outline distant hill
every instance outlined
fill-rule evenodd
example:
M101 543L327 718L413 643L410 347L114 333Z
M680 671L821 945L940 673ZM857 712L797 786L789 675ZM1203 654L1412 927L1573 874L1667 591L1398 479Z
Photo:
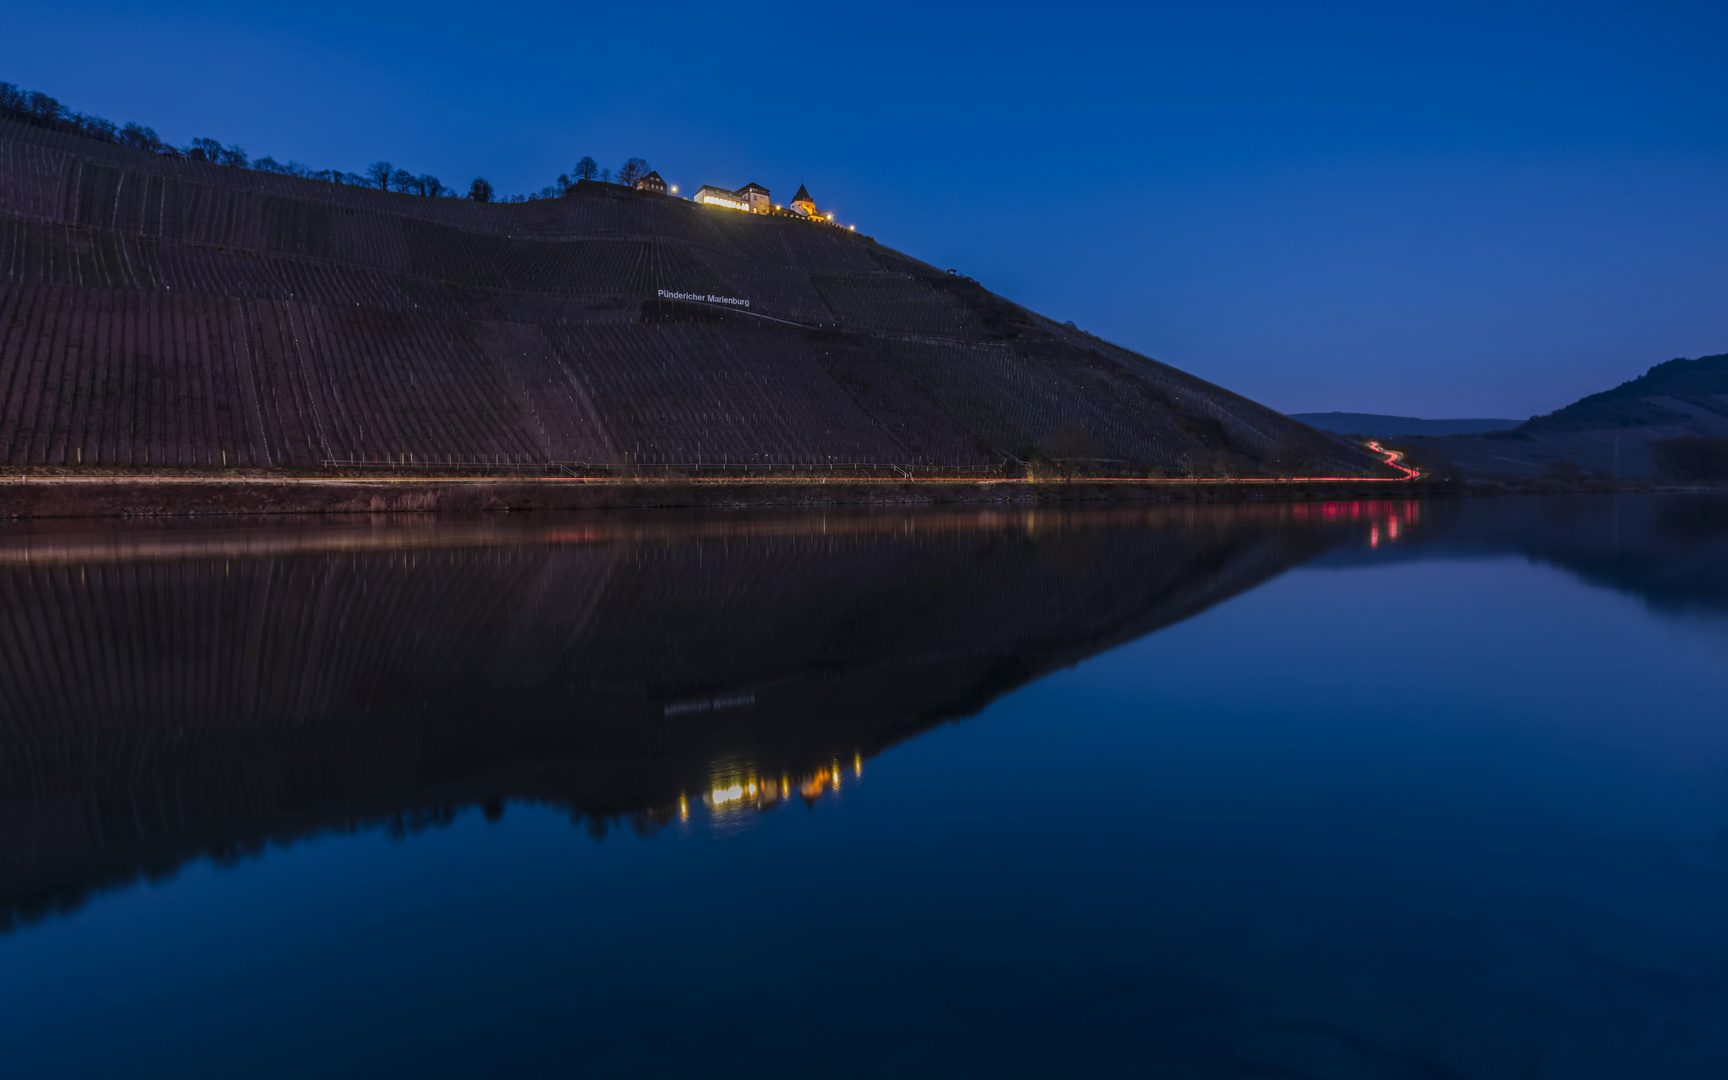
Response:
M1676 359L1653 366L1644 375L1543 416L1533 418L1510 431L1471 436L1425 437L1410 440L1445 456L1467 474L1537 477L1558 461L1571 461L1584 470L1626 478L1650 477L1655 470L1650 441L1688 436L1728 439L1728 353L1691 359Z
M1378 438L1393 438L1405 435L1440 436L1477 434L1515 428L1523 421L1513 419L1427 419L1390 415L1344 412L1288 413L1291 418L1324 431Z
M0 119L0 464L148 468L242 465L306 471L330 462L784 465L863 462L1000 468L1004 453L1111 470L1137 466L1177 475L1386 475L1372 455L1198 378L1026 310L976 283L829 224L710 208L665 195L584 181L562 197L502 205L383 191L221 164Z

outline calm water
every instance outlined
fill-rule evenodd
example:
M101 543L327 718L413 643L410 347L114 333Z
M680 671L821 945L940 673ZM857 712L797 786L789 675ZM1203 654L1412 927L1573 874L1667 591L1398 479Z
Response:
M1714 1077L1728 1076L1728 497L1641 497L1480 502L926 513L0 528L0 1072L9 1077L639 1076L1348 1078Z

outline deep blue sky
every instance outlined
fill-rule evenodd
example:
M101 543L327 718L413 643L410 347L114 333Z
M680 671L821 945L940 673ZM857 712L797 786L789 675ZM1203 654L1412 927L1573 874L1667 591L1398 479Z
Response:
M799 184L883 242L944 267L956 267L1011 298L1284 409L1517 417L1550 410L1672 357L1728 350L1728 4L1322 5L801 4L780 6L587 4L119 3L7 4L0 44L0 78L53 94L72 108L149 124L175 144L206 135L275 157L356 171L379 157L458 186L481 174L505 192L536 190L588 152L610 167L638 154L678 185L764 183L786 200Z

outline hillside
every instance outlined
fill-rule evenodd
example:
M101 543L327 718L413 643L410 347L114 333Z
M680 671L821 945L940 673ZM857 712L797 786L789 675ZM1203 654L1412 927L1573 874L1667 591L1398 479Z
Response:
M1408 440L1443 454L1464 472L1480 475L1539 476L1556 461L1571 461L1585 470L1626 478L1650 477L1657 470L1650 448L1651 440L1684 437L1728 438L1728 353L1691 359L1677 359L1655 365L1643 375L1610 390L1594 394L1547 415L1534 417L1512 430L1482 436Z
M1324 431L1373 438L1394 438L1407 435L1442 436L1478 434L1515 428L1521 423L1515 419L1428 419L1391 415L1344 412L1290 413L1292 418Z
M997 467L1005 453L1112 472L1128 465L1172 475L1384 474L1369 455L1218 387L1025 310L964 279L830 226L696 206L674 198L584 181L569 196L521 204L483 204L378 191L191 161L0 120L0 458L10 465L313 469L327 462L813 463L880 462ZM661 292L730 298L736 305L662 298Z

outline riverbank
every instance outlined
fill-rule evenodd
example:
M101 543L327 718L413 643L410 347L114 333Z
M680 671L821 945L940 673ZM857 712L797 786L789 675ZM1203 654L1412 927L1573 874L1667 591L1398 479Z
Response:
M35 475L0 478L0 518L41 518L506 511L849 505L1030 504L1090 501L1188 501L1299 500L1402 496L1428 493L1429 485L1402 481L1112 480L797 478L660 479L628 478L496 477L472 478L428 476L354 477L259 474L191 477L168 475L85 476Z

